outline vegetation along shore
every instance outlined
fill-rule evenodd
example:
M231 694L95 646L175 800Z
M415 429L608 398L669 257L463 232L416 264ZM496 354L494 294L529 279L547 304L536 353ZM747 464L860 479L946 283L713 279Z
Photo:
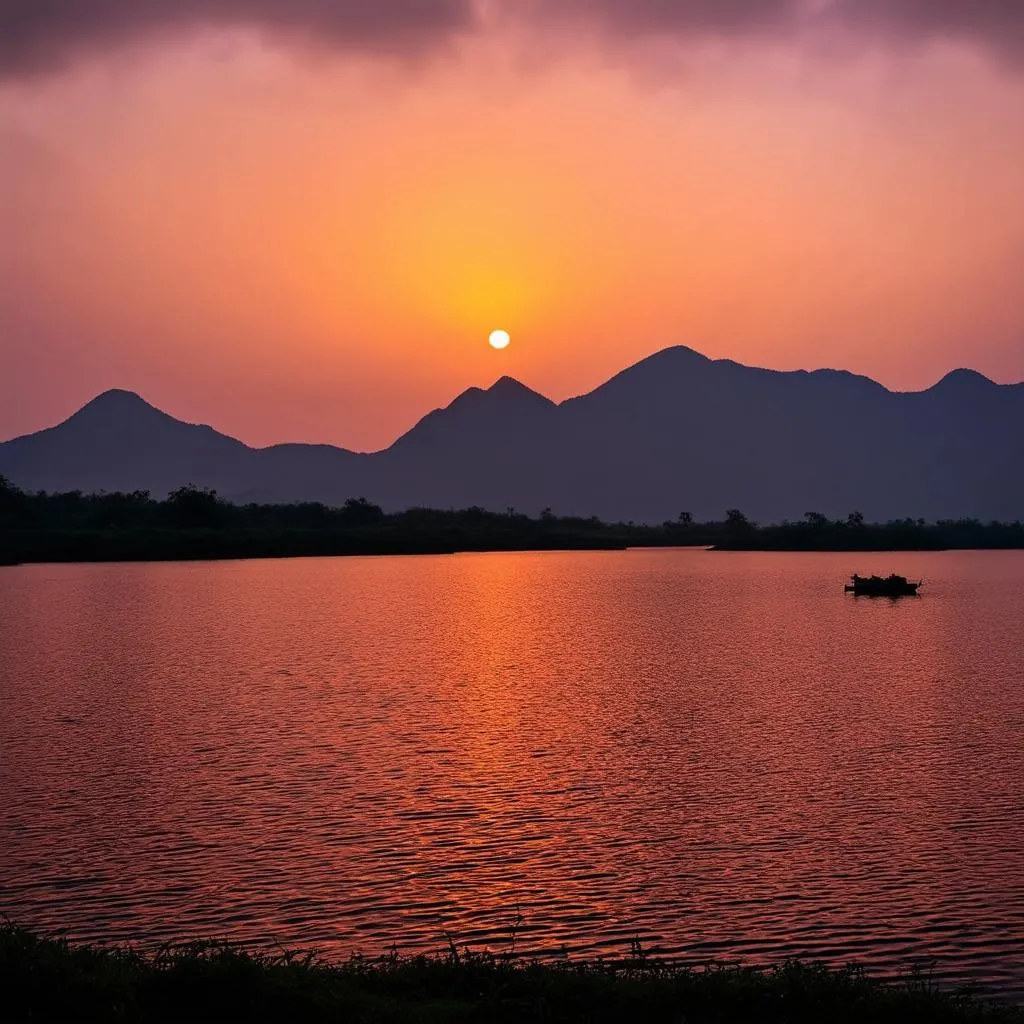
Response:
M478 508L458 510L411 509L389 514L363 498L350 499L337 509L316 503L238 505L225 502L215 492L184 486L159 501L146 492L92 494L25 492L0 477L0 565L33 562L129 561L391 554L440 554L467 551L570 550L620 550L629 547L703 546L724 550L843 551L887 551L1024 548L1024 525L961 520L932 523L910 519L881 524L868 524L858 512L836 522L814 511L795 523L759 527L738 510L728 510L721 521L698 523L686 512L663 524L605 523L594 517L559 516L546 509L533 517L510 508L499 513Z
M9 925L0 927L0 982L4 995L3 1019L8 1021L73 1020L82 1022L337 1021L430 1024L445 1022L566 1022L749 1022L799 1024L803 1022L890 1022L894 1024L974 1022L1022 1024L1024 1013L1019 1007L982 1000L967 993L938 990L923 974L883 983L855 969L832 970L819 965L790 963L766 970L726 965L692 970L659 962L638 951L623 960L539 962L451 948L447 956L406 958L397 956L332 963L311 954L266 954L220 943L196 943L165 947L151 954L128 948L77 946Z

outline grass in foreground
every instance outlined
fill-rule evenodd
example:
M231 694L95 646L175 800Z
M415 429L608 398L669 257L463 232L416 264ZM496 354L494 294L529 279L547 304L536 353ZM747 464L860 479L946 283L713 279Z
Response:
M217 943L175 945L147 955L131 949L77 946L8 925L0 927L0 1018L12 1022L49 1020L159 1022L209 1021L370 1022L621 1022L820 1022L1024 1022L1022 1009L985 1003L961 993L938 992L921 976L886 985L856 971L793 963L767 970L726 966L692 972L642 957L613 961L542 963L453 950L445 957L360 959L334 965L311 954L268 955Z

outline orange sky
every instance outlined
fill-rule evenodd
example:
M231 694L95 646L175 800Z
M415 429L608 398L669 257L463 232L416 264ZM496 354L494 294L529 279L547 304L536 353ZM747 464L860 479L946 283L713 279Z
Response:
M129 387L181 418L207 422L252 444L301 439L377 449L463 388L509 373L556 399L582 392L657 348L684 342L710 355L781 368L839 366L872 375L893 388L926 387L954 366L970 365L1004 382L1024 378L1024 75L1012 60L967 37L946 43L896 39L869 46L772 36L684 39L662 34L618 46L594 34L537 33L500 20L488 30L397 62L359 49L297 46L246 31L218 29L115 49L94 45L63 65L0 77L0 438L50 425L106 387ZM513 345L501 354L487 348L487 333L500 326L512 332Z

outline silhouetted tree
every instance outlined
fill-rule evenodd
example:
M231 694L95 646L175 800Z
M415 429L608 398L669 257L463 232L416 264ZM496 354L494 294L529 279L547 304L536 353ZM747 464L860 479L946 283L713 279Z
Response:
M87 498L85 513L89 525L104 529L127 527L151 520L157 507L148 491L139 490L127 493L118 492L95 495Z
M29 515L29 497L21 490L0 474L0 521L12 525L25 521Z
M172 491L168 496L165 505L173 522L178 526L195 528L219 526L224 518L225 507L218 497L216 491L211 489L200 489L190 484Z
M749 534L753 529L754 525L740 509L731 509L726 511L725 528L727 533L734 536L737 536Z
M508 513L476 507L462 510L410 509L388 515L365 498L351 499L342 509L317 503L232 505L220 499L214 491L188 486L177 489L165 501L155 501L145 492L84 494L78 491L57 494L27 493L0 477L0 562L75 559L258 557L269 555L436 553L457 550L504 550L556 543L570 547L678 544L684 515L656 527L572 516L532 519L509 508ZM737 509L728 510L725 523L694 524L684 539L736 549L801 550L1024 549L1024 525L961 519L929 524L909 518L868 525L858 512L834 523L812 513L805 521L761 528ZM817 531L807 524L824 521L826 528Z
M823 529L829 525L829 521L827 517L821 513L817 512L806 512L805 519L808 525L815 529Z
M690 512L684 511L679 514L677 521L680 527L687 528L693 525L693 517Z
M847 525L852 528L862 528L865 524L865 516L859 511L852 511L847 518Z
M342 523L349 526L362 527L372 526L380 523L386 517L381 507L368 501L365 497L347 499L339 513L339 517Z

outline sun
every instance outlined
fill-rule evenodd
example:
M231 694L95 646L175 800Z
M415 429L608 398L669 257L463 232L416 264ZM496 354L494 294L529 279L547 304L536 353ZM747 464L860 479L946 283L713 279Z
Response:
M491 347L497 350L503 350L509 346L511 339L509 333L503 330L494 330L489 337L489 343Z

